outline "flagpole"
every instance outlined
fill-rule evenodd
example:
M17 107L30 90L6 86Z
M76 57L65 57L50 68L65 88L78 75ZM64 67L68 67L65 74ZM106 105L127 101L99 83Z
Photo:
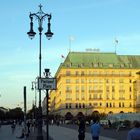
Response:
M118 41L115 37L115 53L117 53L117 49Z
M69 52L71 52L71 38L69 36Z
M71 48L72 40L73 42L75 38L73 36L69 36L69 52L71 52Z
M116 52L116 48L117 44L115 42L115 54Z

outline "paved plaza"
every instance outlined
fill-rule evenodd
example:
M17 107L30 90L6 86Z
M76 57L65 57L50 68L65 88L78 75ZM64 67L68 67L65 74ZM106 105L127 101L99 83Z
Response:
M53 125L49 126L49 128L50 140L78 140L78 127L76 128L71 128L59 126ZM20 126L16 126L16 128L14 132L15 133L12 133L11 126L9 125L5 125L0 128L0 140L18 140L17 136L20 136L21 132L21 128ZM101 134L103 135L101 137L100 135L100 140L126 140L126 133L123 132L125 131L116 132L113 130L102 130ZM34 133L32 130L28 140L35 140L35 135L37 135L37 133ZM90 132L87 130L85 138L85 140L92 140ZM43 130L44 140L46 139L45 136L46 127L44 125ZM121 135L119 137L115 136L117 135ZM106 134L109 133L110 135ZM105 133L106 135L103 134ZM122 134L122 138L121 136ZM113 137L114 135L114 139Z
M67 128L59 126L53 125L54 126L50 126L49 129L50 131L49 132L52 139L53 137L53 140L78 140L78 131L74 129ZM85 138L85 140L92 140L91 135L90 133L86 133ZM111 139L107 137L102 137L101 135L100 140L114 140L116 139ZM45 132L45 127L44 130Z

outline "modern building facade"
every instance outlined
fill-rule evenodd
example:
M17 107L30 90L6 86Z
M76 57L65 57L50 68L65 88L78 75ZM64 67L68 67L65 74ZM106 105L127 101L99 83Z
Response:
M90 52L69 52L63 63L61 63L56 73L57 83L57 90L50 91L50 113L56 115L60 115L64 116L67 114L71 114L75 117L78 113L82 113L85 115L89 115L95 112L104 113L108 114L109 113L116 113L125 112L123 113L137 112L137 104L140 104L140 100L137 100L137 95L139 87L140 82L137 82L137 89L135 84L139 79L137 74L140 70L140 55L118 55L115 53Z

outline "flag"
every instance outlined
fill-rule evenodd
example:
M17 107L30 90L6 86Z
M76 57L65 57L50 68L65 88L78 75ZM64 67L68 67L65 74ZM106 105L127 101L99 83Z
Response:
M62 58L65 58L64 55L61 55Z
M74 36L69 36L69 40L72 41L76 40L75 39Z
M118 41L115 37L115 43L119 44L118 43Z

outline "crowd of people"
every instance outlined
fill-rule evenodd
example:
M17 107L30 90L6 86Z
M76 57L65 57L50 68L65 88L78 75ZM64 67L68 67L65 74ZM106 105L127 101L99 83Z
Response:
M127 140L140 140L140 122L138 121L134 121L132 125L132 127L128 133L127 138L124 138L124 140L126 139ZM99 123L99 119L97 118L93 118L93 120L91 124L90 123L90 128L92 139L93 140L99 140L101 129L101 124ZM86 130L84 129L86 129L85 125L86 125L84 120L82 119L79 120L78 136L78 140L84 140L85 138L85 134ZM109 120L109 124L111 127L111 123Z
M37 126L36 122L37 121L29 119L31 120L27 120L25 124L23 121L13 121L11 125L11 133L14 134L16 126L19 125L21 129L21 132L19 136L16 137L20 139L21 139L26 137L26 139L29 135L31 131L35 132L35 129ZM98 117L96 118L97 117L93 118L92 123L90 125L90 129L92 140L99 140L100 136L101 130L102 125L101 125ZM134 121L131 129L128 133L127 138L123 139L130 140L140 140L140 122L138 121ZM86 121L82 117L78 119L78 140L83 140L85 139L86 125ZM65 123L65 121L59 120L53 120L53 119L49 121L50 126L51 125L56 124L58 126ZM111 128L112 125L110 121L111 120L108 120L108 124ZM44 125L46 125L46 123L44 120ZM1 128L1 123L0 126ZM118 127L117 128L118 130Z

